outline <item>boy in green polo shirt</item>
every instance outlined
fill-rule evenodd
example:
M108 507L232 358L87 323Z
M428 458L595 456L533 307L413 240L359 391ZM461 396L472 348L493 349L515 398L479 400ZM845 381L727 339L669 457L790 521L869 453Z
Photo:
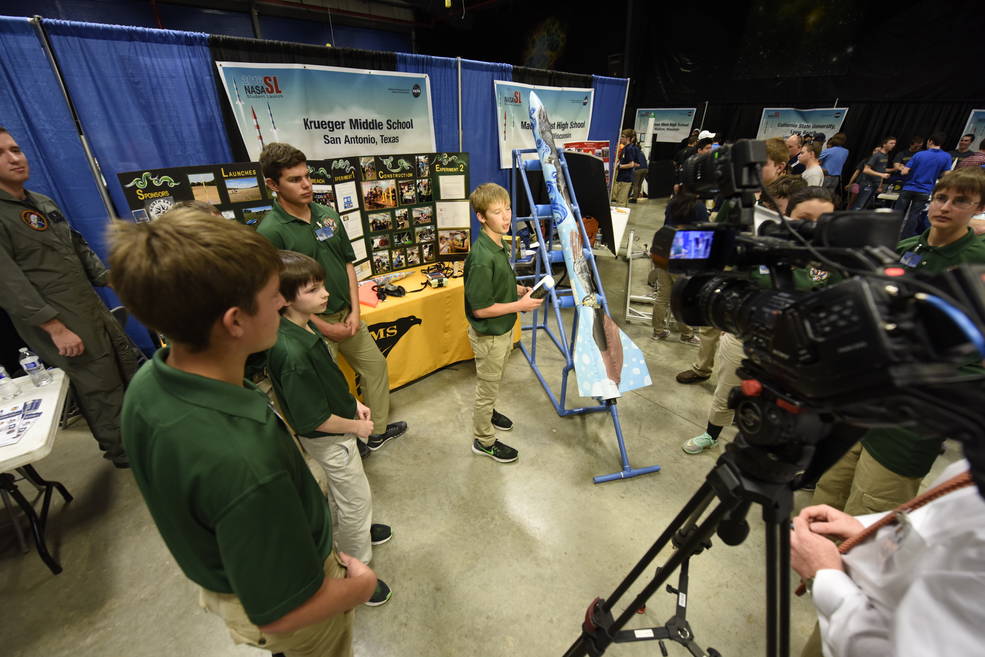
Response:
M390 527L372 523L372 495L356 442L356 436L366 438L372 431L371 410L351 396L347 383L312 321L313 314L324 311L330 296L324 285L324 269L313 258L291 251L280 251L280 259L284 266L280 276L280 292L287 304L281 311L282 315L277 343L268 353L267 364L273 385L289 422L298 433L306 449L322 466L329 480L329 501L332 509L335 544L339 549L368 564L372 557L372 545L386 543L391 537ZM379 579L376 590L366 605L378 606L388 602L391 589Z
M187 577L200 586L200 604L223 618L234 641L294 657L351 656L352 609L370 598L376 586L376 575L360 560L332 550L331 514L324 496L285 424L276 415L265 395L243 378L246 357L274 345L284 303L279 291L280 259L270 243L249 229L193 208L182 208L147 224L114 223L110 246L111 284L130 311L144 324L168 336L171 346L160 350L137 373L126 394L121 419L123 439L138 486L166 545Z
M529 288L517 284L502 237L511 230L512 218L509 193L496 183L486 183L476 188L470 196L470 204L483 228L465 261L464 276L466 316L469 322L468 335L475 357L477 379L475 391L472 451L502 463L517 461L517 450L497 440L492 429L509 430L514 426L511 420L494 409L502 374L513 344L512 331L518 312L525 312L539 307L544 300L531 298Z
M312 316L311 320L325 338L334 358L341 352L360 378L365 403L372 411L374 430L365 443L374 452L387 442L404 434L408 428L406 422L389 422L390 400L387 362L360 317L357 282L354 267L355 255L339 214L333 208L314 202L305 153L288 144L275 142L267 145L261 153L259 162L267 187L278 194L272 209L265 215L256 231L279 248L298 252L313 258L321 264L325 273L325 287L330 295L326 310Z
M870 429L858 443L825 473L818 482L812 504L827 504L853 515L888 511L914 497L924 476L928 473L940 452L941 439L922 437L906 428ZM897 247L902 266L911 271L921 271L934 274L960 264L985 264L985 244L968 225L974 215L985 211L985 172L980 167L957 169L944 174L933 190L928 212L931 227L922 234L901 241ZM961 368L962 373L983 373L980 363L976 361Z

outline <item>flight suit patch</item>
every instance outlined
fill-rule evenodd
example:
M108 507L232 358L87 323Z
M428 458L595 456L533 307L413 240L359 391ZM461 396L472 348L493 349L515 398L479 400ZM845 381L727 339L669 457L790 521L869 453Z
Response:
M24 210L21 214L22 221L29 227L36 231L46 231L49 226L49 221L45 216L34 210Z

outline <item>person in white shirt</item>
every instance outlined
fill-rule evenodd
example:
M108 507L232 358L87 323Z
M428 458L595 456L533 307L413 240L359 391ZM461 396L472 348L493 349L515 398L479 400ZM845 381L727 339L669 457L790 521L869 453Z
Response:
M801 175L809 186L822 186L824 181L824 171L820 164L819 159L822 148L822 144L818 141L802 145L798 160L805 168Z
M981 654L985 609L980 599L985 588L985 502L976 486L968 484L902 515L902 520L881 528L843 555L830 539L850 539L887 514L870 514L856 518L826 505L806 507L794 520L791 536L791 566L807 582L813 581L812 597L819 616L820 641L825 657L903 657ZM934 486L970 470L968 461L963 460L948 467ZM982 485L982 456L965 447L975 481ZM819 654L818 646L809 642L802 655Z

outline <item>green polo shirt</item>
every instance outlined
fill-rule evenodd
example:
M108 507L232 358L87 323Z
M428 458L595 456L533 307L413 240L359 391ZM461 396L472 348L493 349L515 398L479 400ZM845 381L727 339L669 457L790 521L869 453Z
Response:
M326 315L349 309L351 305L347 264L355 261L355 255L339 214L332 208L316 203L309 204L311 211L311 223L306 222L289 214L274 200L272 209L265 215L256 231L268 239L280 249L295 251L311 257L319 262L325 270L325 286L330 295L325 313ZM322 240L318 239L315 232L324 227L330 228L334 235Z
M242 387L177 370L166 363L170 349L161 349L137 373L127 390L121 416L123 439L136 481L165 543L187 577L209 591L236 594L252 622L260 626L275 621L307 601L319 590L324 578L323 563L332 551L331 516L324 496L283 423L276 417L265 395L247 381Z
M483 230L479 235L466 259L464 268L465 308L467 319L477 333L487 335L502 335L512 330L517 318L517 313L512 313L498 317L482 319L475 317L473 310L486 308L496 303L509 303L517 300L516 280L514 272L510 264L506 245L497 245Z
M332 415L353 420L356 415L356 401L349 391L348 383L332 357L324 341L313 324L308 324L313 333L282 317L277 343L268 353L268 369L276 392L289 422L300 435L310 437L333 435L317 431L318 427Z
M908 477L923 477L928 473L940 452L942 440L938 438L928 439L904 428L881 428L869 430L862 439L862 444L877 462L897 474ZM969 227L966 236L942 248L928 245L929 229L922 234L902 241L897 245L897 252L902 256L909 253L920 257L919 262L900 263L907 269L923 271L929 273L940 273L950 267L965 263L974 264L985 264L985 245ZM960 368L963 373L980 373L985 372L977 363Z

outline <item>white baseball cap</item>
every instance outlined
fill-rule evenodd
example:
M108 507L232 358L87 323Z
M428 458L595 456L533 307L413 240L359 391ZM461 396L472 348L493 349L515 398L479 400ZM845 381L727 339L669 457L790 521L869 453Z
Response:
M706 130L702 130L699 134L698 137L699 141L701 139L710 138L714 139L716 135L717 134Z

